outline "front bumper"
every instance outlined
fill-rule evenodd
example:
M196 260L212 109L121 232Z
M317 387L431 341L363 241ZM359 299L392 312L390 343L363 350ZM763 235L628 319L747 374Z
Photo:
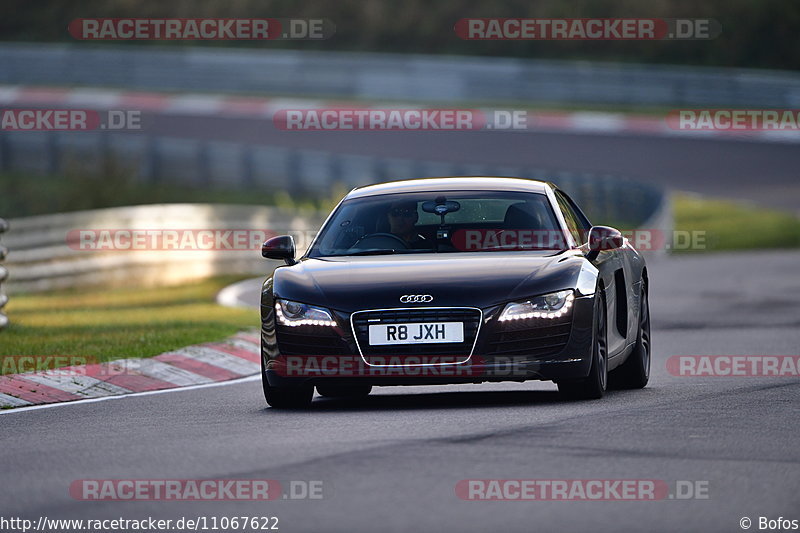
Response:
M572 311L559 322L549 322L545 318L524 323L503 323L496 321L503 306L483 309L482 323L471 353L465 358L452 355L410 355L403 358L387 358L377 366L374 359L363 356L351 328L348 314L336 313L336 320L343 327L331 328L275 328L274 317L266 315L262 328L262 355L265 365L265 375L270 385L278 387L309 383L391 385L424 385L539 380L563 380L587 377L591 365L593 308L593 296L575 298Z

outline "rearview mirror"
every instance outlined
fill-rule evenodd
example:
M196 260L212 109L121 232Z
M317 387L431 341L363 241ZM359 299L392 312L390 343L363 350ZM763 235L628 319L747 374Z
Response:
M422 210L425 212L440 215L440 216L448 213L458 211L460 208L460 203L455 201L445 201L444 198L437 198L436 201L427 201L422 203Z
M292 236L286 235L273 237L269 239L262 244L262 256L265 258L285 261L287 265L293 265L296 263L295 258L295 244Z
M624 243L623 235L620 231L614 228L606 226L592 226L588 235L588 252L585 256L591 261L598 257L600 251L611 250L621 248Z
M445 215L449 213L458 211L461 206L459 202L455 201L447 201L444 196L439 196L433 201L427 201L422 203L422 210L425 212L435 214L440 216L440 222L443 227L445 224Z

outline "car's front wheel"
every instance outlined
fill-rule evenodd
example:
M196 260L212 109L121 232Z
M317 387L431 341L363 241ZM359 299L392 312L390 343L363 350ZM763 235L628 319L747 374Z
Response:
M277 387L269 384L266 375L264 359L262 355L261 368L262 386L266 402L273 408L286 409L300 409L309 406L312 400L314 389L312 384L292 386Z
M564 380L557 383L559 391L563 396L572 399L598 399L603 397L607 388L608 376L607 324L605 299L603 293L598 291L594 306L594 318L591 367L587 377L576 380Z
M650 317L647 287L643 284L642 288L638 331L636 344L632 352L621 366L611 373L611 387L619 389L635 389L645 387L649 379L651 360L651 338Z

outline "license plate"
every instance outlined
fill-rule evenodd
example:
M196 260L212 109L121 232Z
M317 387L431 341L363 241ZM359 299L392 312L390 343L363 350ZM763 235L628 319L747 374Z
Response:
M439 322L435 323L411 323L376 325L369 325L369 345L408 344L441 343L459 343L464 341L464 330L462 322Z

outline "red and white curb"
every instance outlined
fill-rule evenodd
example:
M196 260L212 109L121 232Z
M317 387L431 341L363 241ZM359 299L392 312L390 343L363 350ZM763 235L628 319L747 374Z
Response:
M371 109L436 107L409 103L377 104L306 99L250 97L207 94L179 94L88 88L59 88L0 85L0 106L47 106L71 108L112 109L127 109L171 115L210 116L235 118L240 117L272 119L276 112L287 109L309 109L348 108ZM679 130L670 128L664 117L619 113L597 112L564 112L528 111L527 116L528 128L522 129L492 130L511 132L537 131L606 134L640 134L661 136L780 142L800 142L800 132L792 130L779 131ZM496 108L480 108L487 114L493 113Z
M95 364L0 376L0 407L4 409L137 393L214 383L250 376L260 373L260 342L256 332L241 332L223 341L190 346L172 351L150 358L130 358Z

